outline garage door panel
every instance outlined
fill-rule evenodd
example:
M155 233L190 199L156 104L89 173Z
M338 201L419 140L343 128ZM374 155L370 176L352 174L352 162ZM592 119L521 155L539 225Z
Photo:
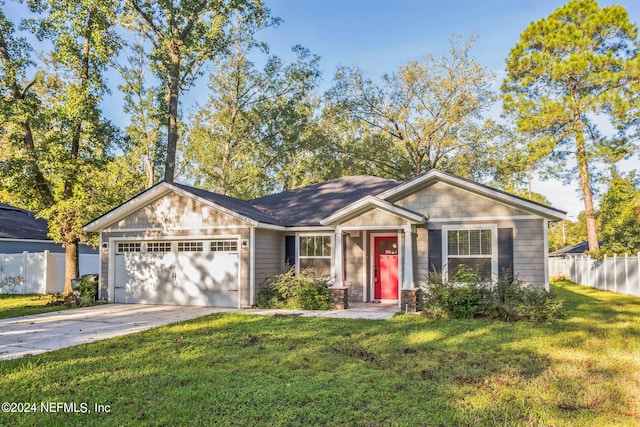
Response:
M178 252L135 252L117 253L115 257L115 288L114 297L116 302L133 303L193 305L228 307L237 307L239 298L238 285L238 261L239 257L237 252L216 251L207 252L200 249L206 246L192 242L178 242ZM211 246L216 247L214 240Z
M193 305L212 305L224 307L236 307L238 282L237 278L238 266L238 255L233 253L215 252L204 253L200 252L192 253L179 253L176 274L176 288L183 289L183 299L190 301L183 303Z
M162 303L163 299L162 292L166 290L166 284L171 282L175 261L175 254L170 252L162 253L137 253L116 254L116 274L115 297L116 302L158 304Z

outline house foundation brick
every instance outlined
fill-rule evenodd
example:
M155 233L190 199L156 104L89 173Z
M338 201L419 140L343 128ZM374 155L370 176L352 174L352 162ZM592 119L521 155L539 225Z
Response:
M411 312L417 312L417 300L419 288L415 288L413 289L402 289L401 292L401 307L400 307L402 311Z
M331 287L330 290L333 309L340 309L340 310L349 308L348 287Z

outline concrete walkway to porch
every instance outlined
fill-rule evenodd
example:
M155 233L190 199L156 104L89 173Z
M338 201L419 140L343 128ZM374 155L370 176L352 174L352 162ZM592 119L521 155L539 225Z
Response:
M381 320L388 319L401 310L397 303L363 303L349 303L349 308L340 310L293 310L271 309L248 309L238 310L238 312L265 315L299 315L302 317L314 317L343 318Z

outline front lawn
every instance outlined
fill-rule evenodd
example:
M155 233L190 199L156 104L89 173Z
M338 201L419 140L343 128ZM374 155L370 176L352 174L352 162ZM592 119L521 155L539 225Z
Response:
M561 282L556 285L560 298L566 299L567 318L549 323L507 323L478 320L431 320L418 316L402 315L383 321L278 316L266 317L244 314L217 314L124 337L0 363L0 402L35 403L35 413L0 413L0 425L142 425L165 426L253 425L472 426L596 426L640 424L640 300Z
M51 295L46 295L28 294L24 295L16 294L0 294L0 319L16 317L62 310L67 309L65 305L59 306L46 306L47 303L51 301Z

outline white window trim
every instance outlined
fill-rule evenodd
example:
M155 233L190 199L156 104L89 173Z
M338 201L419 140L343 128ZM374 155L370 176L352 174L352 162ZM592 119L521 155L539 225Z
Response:
M491 230L492 251L491 258L491 272L492 280L497 280L499 272L498 271L498 226L495 224L462 224L442 225L442 271L443 279L448 281L448 270L447 266L449 257L448 250L448 231L453 230L479 230L477 229ZM471 258L487 258L487 255L467 255L458 257Z
M335 239L335 233L323 232L295 232L295 264L296 274L300 274L300 259L330 259L331 271L332 277L334 273ZM330 256L300 256L301 245L300 238L303 237L315 237L318 236L326 236L330 237L331 247Z

